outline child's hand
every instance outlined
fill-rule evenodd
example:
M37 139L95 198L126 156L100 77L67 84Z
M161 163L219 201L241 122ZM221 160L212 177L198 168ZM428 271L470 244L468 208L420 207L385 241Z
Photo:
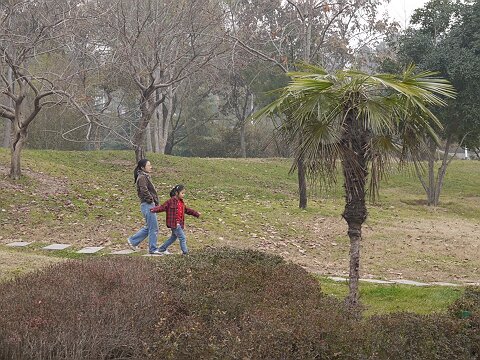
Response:
M150 212L155 213L159 212L160 208L160 206L156 206L152 208L151 207Z

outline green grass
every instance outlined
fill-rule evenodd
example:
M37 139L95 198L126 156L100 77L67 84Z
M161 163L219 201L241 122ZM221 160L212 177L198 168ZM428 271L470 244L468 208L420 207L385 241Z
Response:
M451 304L461 296L464 290L460 287L428 286L423 286L376 284L365 282L360 282L360 300L365 309L365 315L368 316L384 314L395 312L414 312L420 314L427 314L437 312L445 312ZM322 292L328 295L341 299L346 297L348 293L348 284L343 282L337 282L324 277L319 277L321 285Z

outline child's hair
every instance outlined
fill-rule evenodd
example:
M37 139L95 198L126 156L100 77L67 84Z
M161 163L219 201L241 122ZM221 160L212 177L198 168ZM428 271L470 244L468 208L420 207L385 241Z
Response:
M134 183L136 183L138 176L139 171L146 166L146 165L149 160L147 159L143 159L139 160L135 169L134 170Z
M181 192L181 191L185 189L185 186L181 184L178 184L174 186L170 192L170 197L172 197L176 195Z

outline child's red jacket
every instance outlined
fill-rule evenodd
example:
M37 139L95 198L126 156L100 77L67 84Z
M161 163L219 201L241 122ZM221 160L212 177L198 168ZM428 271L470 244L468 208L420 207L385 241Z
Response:
M184 201L179 199L175 196L173 196L163 204L158 206L153 207L150 211L157 213L162 212L166 212L166 224L168 228L175 229L177 226L177 221L178 201L182 204L184 209L183 214L187 213L186 214L194 216L198 218L200 215L198 212L185 206ZM183 230L184 227L184 215L178 222L181 226Z

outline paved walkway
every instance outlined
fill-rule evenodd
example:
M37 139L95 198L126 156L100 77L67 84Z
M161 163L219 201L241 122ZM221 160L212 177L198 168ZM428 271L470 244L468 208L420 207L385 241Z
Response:
M445 286L452 287L473 285L474 286L480 286L480 283L474 282L459 283L441 282L420 282L402 279L385 280L375 279L360 279L360 281L378 284L391 285L396 284L400 284L416 286ZM55 251L64 250L72 246L70 244L53 244L40 248L46 251ZM82 254L94 254L106 248L102 246L96 247L85 247L75 252L77 253ZM13 247L27 247L35 243L31 242L13 242L6 244L6 246ZM132 250L129 249L125 250L119 250L111 251L110 254L115 255L128 255L135 252ZM330 276L329 279L339 282L347 282L349 278ZM148 253L142 256L153 256Z
M419 282L410 280L402 279L385 280L371 279L360 279L360 281L378 284L385 284L387 285L400 284L416 286L446 286L450 287L467 286L471 285L474 286L480 286L480 283L474 282L457 283L443 282ZM329 279L340 282L347 282L348 278L330 276Z

